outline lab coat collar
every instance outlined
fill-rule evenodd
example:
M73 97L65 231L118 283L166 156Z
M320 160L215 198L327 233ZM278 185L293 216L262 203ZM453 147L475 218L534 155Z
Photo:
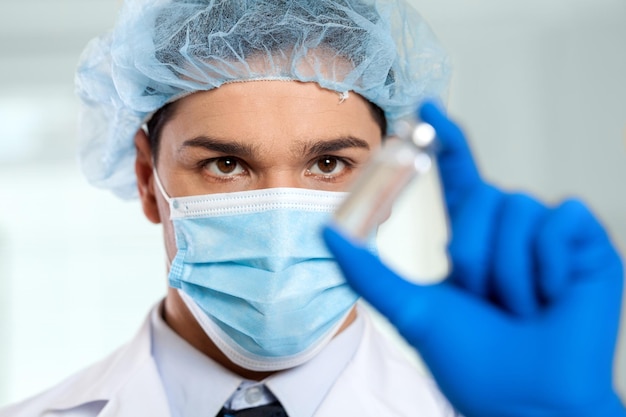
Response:
M150 326L148 317L144 322L140 330L131 342L119 349L108 358L87 369L65 383L72 385L72 390L65 390L64 394L54 399L50 404L49 410L57 411L68 410L88 403L106 400L106 404L98 417L135 417L141 415L148 415L152 417L170 417L169 409L156 366L151 355L150 346ZM150 401L137 401L136 398L150 398Z

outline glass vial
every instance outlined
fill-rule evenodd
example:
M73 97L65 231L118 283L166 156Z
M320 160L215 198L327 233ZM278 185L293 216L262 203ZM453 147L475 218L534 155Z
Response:
M393 203L412 180L420 177L432 169L435 163L433 152L436 134L434 128L429 124L411 119L401 119L395 123L393 127L394 135L386 138L380 150L374 155L362 174L354 183L347 198L337 210L334 215L334 223L344 232L358 240L365 241L373 235L378 227L390 214Z

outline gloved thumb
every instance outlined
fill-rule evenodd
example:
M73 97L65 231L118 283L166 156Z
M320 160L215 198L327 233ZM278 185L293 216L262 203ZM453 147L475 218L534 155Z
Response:
M351 240L332 227L326 227L323 231L323 237L328 247L335 257L347 281L352 288L390 321L410 343L417 343L434 324L432 319L438 316L436 310L443 307L445 295L443 289L436 285L417 285L405 280L387 267L373 254L365 247Z

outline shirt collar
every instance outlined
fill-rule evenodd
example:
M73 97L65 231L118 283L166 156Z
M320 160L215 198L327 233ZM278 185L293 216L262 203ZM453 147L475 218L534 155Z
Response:
M150 320L152 331L152 353L164 386L173 417L204 417L217 414L224 404L244 381L243 378L223 367L194 348L167 326L158 308L152 311ZM289 416L312 416L356 352L363 334L364 322L362 311L358 311L356 320L332 340L317 356L300 366L276 373L262 381L279 400Z
M360 344L364 329L364 320L362 316L363 311L358 311L356 320L336 337L315 357L302 365L272 375L264 380L265 384L279 400L289 416L313 416L315 412L333 386L335 382L351 360Z
M166 324L161 315L161 308L157 308L152 311L150 320L152 329L151 351L157 366L169 402L172 417L204 417L217 415L226 401L241 383L242 379L197 350L178 335Z

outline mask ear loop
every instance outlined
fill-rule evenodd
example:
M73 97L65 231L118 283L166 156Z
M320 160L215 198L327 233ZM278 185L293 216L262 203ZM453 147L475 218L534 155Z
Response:
M161 194L168 204L171 204L172 199L165 190L160 180L158 173L156 169L153 164L153 175L155 179L155 182Z
M156 169L153 164L153 175L155 179L155 182L161 194L168 204L171 206L171 204L172 198L168 195L163 186L160 180L160 178ZM166 263L168 274L171 269L172 263L172 261L166 253L165 259L166 257Z

